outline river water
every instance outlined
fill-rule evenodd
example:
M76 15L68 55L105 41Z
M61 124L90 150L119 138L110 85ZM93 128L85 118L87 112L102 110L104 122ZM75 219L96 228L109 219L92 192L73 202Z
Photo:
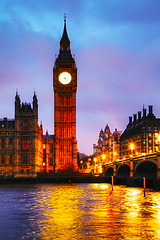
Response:
M143 196L143 189L139 188L127 188L123 186L114 186L113 192L110 184L52 184L18 185L6 185L0 186L0 240L11 239L47 239L74 240L83 239L87 240L102 239L134 239L153 240L160 239L160 192L154 192L149 189L146 193L146 197Z

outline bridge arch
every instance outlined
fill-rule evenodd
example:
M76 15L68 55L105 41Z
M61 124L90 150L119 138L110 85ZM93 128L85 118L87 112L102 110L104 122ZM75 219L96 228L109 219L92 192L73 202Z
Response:
M136 165L134 172L135 179L136 178L140 178L145 177L151 179L156 178L157 176L157 163L155 161L151 161L145 160L147 161L142 161Z
M114 171L112 167L110 167L106 169L105 174L106 177L110 177L114 175L113 174Z
M130 166L127 164L123 164L118 167L116 176L118 177L122 177L126 178L130 177Z

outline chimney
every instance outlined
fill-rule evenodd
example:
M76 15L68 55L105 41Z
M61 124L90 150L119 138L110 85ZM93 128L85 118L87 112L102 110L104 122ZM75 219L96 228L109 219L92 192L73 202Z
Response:
M151 105L148 106L149 110L149 115L152 115L153 113L153 106Z
M146 117L146 109L143 108L143 117Z
M133 123L132 122L132 116L129 116L129 124Z
M138 120L137 119L137 114L134 114L133 117L134 117L134 121Z
M138 120L142 119L141 118L141 111L138 111Z

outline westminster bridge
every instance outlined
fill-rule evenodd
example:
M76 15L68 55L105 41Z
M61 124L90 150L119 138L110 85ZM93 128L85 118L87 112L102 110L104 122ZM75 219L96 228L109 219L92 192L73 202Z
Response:
M106 177L110 177L113 176L119 178L141 178L145 177L149 179L160 178L160 152L156 152L156 153L151 154L132 157L115 161L109 163L105 163L103 166L104 173Z

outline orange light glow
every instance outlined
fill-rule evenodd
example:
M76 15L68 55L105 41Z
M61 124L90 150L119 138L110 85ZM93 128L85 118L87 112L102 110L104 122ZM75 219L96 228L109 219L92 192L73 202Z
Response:
M133 150L134 149L134 145L132 144L130 144L130 149Z

